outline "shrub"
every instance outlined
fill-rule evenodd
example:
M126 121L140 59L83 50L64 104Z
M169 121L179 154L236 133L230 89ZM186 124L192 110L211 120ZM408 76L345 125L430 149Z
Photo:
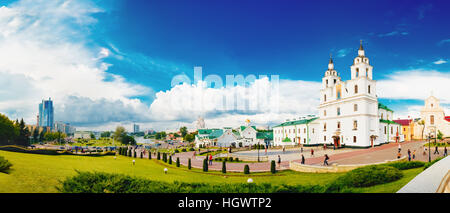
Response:
M175 153L179 153L179 150L177 149L175 149Z
M163 161L167 163L167 153L163 153L163 156L162 157Z
M329 185L326 192L341 192L347 188L356 187L366 187L392 182L399 179L403 176L402 172L398 169L390 166L380 165L372 165L355 169L338 178Z
M12 165L9 161L4 158L5 157L0 156L0 172L7 173L7 172Z
M180 161L179 157L177 157L176 164L177 167L180 167Z
M158 152L157 155L157 160L160 160L161 159L160 154L160 152Z
M135 150L133 153L133 157L136 158L137 156L137 152Z
M184 148L180 151L185 152L187 151L186 148Z
M203 161L203 171L206 172L208 171L208 160L205 158Z
M222 173L226 173L226 163L224 160L222 163Z
M188 168L190 171L191 167L191 159L189 157L188 162Z
M271 163L271 173L274 174L276 173L276 165L275 160L272 160Z
M239 158L235 158L235 161L238 162L239 162Z
M424 170L428 168L435 163L442 159L443 159L443 157L439 157L434 160L430 162L425 163L424 168Z
M143 156L143 152L140 153L140 157L142 160Z
M169 156L169 162L167 163L172 164L172 156Z
M232 162L233 162L233 157L229 157L229 161Z
M195 149L191 147L189 150L190 151L195 151Z
M248 165L245 165L244 168L244 174L250 174L250 170Z
M152 160L150 159L152 159L152 155L151 151L148 151L148 159Z
M128 157L132 157L132 155L131 150L128 150Z
M384 165L389 166L395 167L396 168L400 170L405 170L415 168L423 167L425 164L424 162L418 161L398 161L400 162L396 162L384 164Z

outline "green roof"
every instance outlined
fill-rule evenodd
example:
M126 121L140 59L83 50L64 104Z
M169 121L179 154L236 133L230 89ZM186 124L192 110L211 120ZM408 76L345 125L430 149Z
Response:
M318 117L314 117L316 118L306 119L298 120L285 122L279 125L273 127L273 128L277 127L288 126L299 125L303 124L307 124L317 119L318 119Z
M394 111L390 109L386 106L381 103L378 103L378 108L381 109L379 108L384 109L388 111L394 112Z
M273 133L272 131L268 132L264 132L258 131L256 135L256 138L259 139L268 139L273 140Z
M396 124L401 125L398 123L390 120L386 120L380 119L380 122L383 123L394 124Z
M248 127L245 126L241 126L240 129L242 131L246 129ZM252 128L256 130L256 126L251 126Z
M205 136L200 136L201 138L205 138L214 139L219 137L223 134L223 130L221 129L199 129L198 131L198 135L207 135Z

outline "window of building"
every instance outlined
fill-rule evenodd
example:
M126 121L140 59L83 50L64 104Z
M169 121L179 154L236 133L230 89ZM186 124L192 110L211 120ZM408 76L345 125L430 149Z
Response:
M370 95L371 91L371 86L369 84L368 88L368 92Z
M359 68L356 68L356 77L360 76L359 75Z
M353 130L357 130L357 122L355 119L353 122Z
M304 138L304 143L306 143L306 138Z
M366 76L368 76L368 70L370 69L366 68Z
M391 125L391 134L393 134L393 127Z
M337 128L340 129L340 122L337 122Z
M306 133L306 127L304 130L304 133Z
M433 125L434 125L434 115L430 115L430 124Z
M355 112L358 111L358 105L356 104L354 104L354 110Z
M324 95L324 100L326 103L327 98L326 100L326 95Z
M387 134L387 130L385 125L384 128L384 134Z
M336 84L337 80L335 78L334 80L334 84Z
M326 136L324 136L324 142L326 142Z
M357 141L357 140L356 136L353 136L353 142L356 143Z
M354 89L355 94L359 93L358 92L358 86L356 85L355 84Z
M326 116L326 110L324 110L324 116Z
M338 107L337 110L337 114L338 116L341 115L340 107Z
M326 131L326 123L324 123L324 131Z
M314 133L314 127L312 130L312 133Z
M431 108L433 108L433 104L431 104Z
M337 91L337 99L340 99L341 97L341 91Z
M328 78L326 81L326 87L328 87Z

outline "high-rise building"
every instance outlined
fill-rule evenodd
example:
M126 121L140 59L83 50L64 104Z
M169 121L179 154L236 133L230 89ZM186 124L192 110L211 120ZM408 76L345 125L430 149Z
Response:
M139 131L139 125L135 124L133 124L133 131L134 133L138 133Z
M39 118L38 116L39 122L39 126L44 127L48 127L53 128L54 122L54 115L53 102L50 97L48 100L42 100L42 103L39 104Z
M57 132L61 132L66 134L67 135L72 135L74 134L76 129L68 123L58 122L58 121L54 123L53 131Z

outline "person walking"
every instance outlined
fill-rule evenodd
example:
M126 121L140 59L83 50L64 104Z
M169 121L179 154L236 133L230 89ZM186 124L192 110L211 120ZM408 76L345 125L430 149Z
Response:
M401 145L399 143L398 148L399 153L401 150Z
M194 151L193 154L193 159L195 159L196 153L196 151Z
M411 152L409 148L407 152L408 154L408 161L411 161Z
M439 154L438 147L436 144L434 155L435 154L437 154L435 153Z
M423 147L424 148L423 150L423 154L425 157L427 149L424 145Z
M283 145L283 150L282 150L284 154L285 152L285 147Z
M301 147L301 153L303 153L303 144Z
M279 154L278 156L278 161L279 169L281 166L281 158Z
M132 163L134 167L135 164L135 160L133 158Z
M416 150L413 151L412 159L415 160L415 156Z
M397 157L399 160L401 157L401 152L398 152Z
M329 158L327 154L325 154L324 165L325 167L325 165L328 166L328 162Z
M443 155L446 156L447 156L447 149L445 145L444 150L444 151Z
M314 151L315 150L311 149L311 156L314 156Z
M302 153L301 160L301 164L305 164L305 158L303 154Z
M209 165L212 165L213 158L212 155L209 155Z

